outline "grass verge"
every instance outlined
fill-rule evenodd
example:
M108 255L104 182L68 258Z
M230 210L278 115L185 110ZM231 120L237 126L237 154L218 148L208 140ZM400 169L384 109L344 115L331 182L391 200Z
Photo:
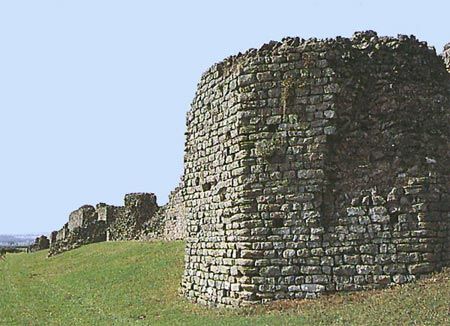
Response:
M450 325L450 269L422 281L381 291L372 291L356 293L345 293L327 296L314 300L281 301L268 305L242 309L210 309L192 304L177 295L182 272L184 247L182 242L163 243L110 242L90 245L47 259L46 252L8 255L6 261L0 261L0 325L219 325L436 325Z

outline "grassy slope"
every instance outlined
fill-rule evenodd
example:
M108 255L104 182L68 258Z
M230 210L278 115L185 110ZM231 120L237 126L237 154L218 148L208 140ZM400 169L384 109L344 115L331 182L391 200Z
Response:
M122 242L90 245L46 260L46 252L9 255L5 262L0 261L0 325L153 325L157 324L240 325L284 325L288 324L327 325L335 324L342 325L356 324L361 325L445 325L450 324L450 271L446 271L427 280L405 286L383 291L335 295L324 297L318 300L278 302L269 306L237 310L227 309L209 309L191 304L178 296L177 291L183 266L183 246L182 242L168 243L151 243Z

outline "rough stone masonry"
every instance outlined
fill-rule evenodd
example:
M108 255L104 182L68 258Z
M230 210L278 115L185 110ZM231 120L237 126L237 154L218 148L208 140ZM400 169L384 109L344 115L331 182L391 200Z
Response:
M312 39L287 38L229 58L209 69L202 77L187 120L187 135L185 155L184 196L187 220L185 268L182 284L183 295L197 302L215 306L251 304L286 298L312 298L325 292L372 289L408 282L449 265L450 154L450 78L442 59L434 50L412 36L380 37L374 32L355 33L352 38ZM449 64L449 46L443 58Z

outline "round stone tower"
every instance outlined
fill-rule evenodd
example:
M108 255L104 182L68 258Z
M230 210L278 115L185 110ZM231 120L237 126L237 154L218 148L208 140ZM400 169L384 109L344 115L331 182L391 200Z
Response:
M380 37L374 32L364 32L351 37L321 40L289 38L231 57L209 69L202 77L187 120L187 135L185 157L184 191L188 222L187 229L185 268L182 285L185 296L197 302L210 305L245 305L277 299L315 297L324 292L380 288L396 283L405 283L437 270L448 263L450 198L449 169L450 112L449 75L436 52L412 36Z
M450 43L449 43L445 45L443 55L444 61L446 65L448 71L450 72Z

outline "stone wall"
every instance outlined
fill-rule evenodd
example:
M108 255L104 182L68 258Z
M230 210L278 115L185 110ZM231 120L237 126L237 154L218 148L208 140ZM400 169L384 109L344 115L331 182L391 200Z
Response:
M183 239L185 230L184 207L182 197L182 188L178 187L170 196L168 204L162 207L158 206L156 196L151 193L134 193L125 195L124 206L114 206L103 203L97 204L95 208L86 204L70 214L69 222L65 224L61 230L52 232L49 256L73 249L86 244L103 241L138 240L174 240Z
M450 123L449 75L435 51L412 36L380 37L374 32L356 33L351 39L339 38L326 40L289 38L231 57L209 69L202 77L187 120L184 185L187 226L185 269L182 285L185 296L197 302L214 306L251 304L277 299L315 297L324 292L371 289L408 282L437 270L449 263L450 163L449 157Z

